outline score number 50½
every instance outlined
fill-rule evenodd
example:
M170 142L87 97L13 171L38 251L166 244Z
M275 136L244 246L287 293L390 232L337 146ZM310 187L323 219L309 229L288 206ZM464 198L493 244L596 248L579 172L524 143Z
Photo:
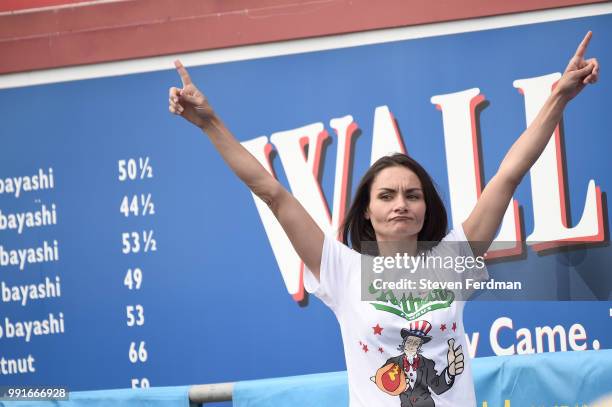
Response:
M153 167L149 157L138 157L118 160L118 180L123 183L138 182L153 178ZM122 253L126 255L153 252L157 251L157 243L153 235L153 230L142 230L122 233ZM131 196L125 195L121 202L119 210L127 218L133 216L150 216L155 215L155 207L150 193L146 194L138 194ZM143 326L145 322L144 307L140 304L126 305L126 323L128 328ZM128 353L129 360L132 364L145 363L148 358L145 340L137 341L131 341ZM129 290L140 290L143 282L143 271L137 267L128 269L125 275L124 284ZM148 378L131 378L131 387L151 387Z

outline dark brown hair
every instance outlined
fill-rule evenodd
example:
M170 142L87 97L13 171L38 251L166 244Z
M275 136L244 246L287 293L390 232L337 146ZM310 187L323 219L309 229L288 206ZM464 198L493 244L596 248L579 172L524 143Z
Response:
M370 203L370 197L371 187L375 178L383 169L395 166L403 166L414 172L420 180L426 205L425 219L421 230L418 235L418 241L440 242L447 232L447 214L443 203L429 174L419 163L405 154L397 153L378 159L365 173L358 186L352 203L341 227L344 244L348 245L349 239L354 250L363 253L361 242L366 241L376 241L376 236L370 220L365 219L364 215Z

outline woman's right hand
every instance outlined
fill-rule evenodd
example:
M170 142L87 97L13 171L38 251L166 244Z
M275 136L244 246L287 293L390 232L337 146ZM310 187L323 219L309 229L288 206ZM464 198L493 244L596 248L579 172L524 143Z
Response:
M171 87L169 90L169 111L184 118L195 125L204 130L213 124L215 114L207 99L197 88L192 82L190 77L187 71L178 59L174 63L182 81L183 88Z

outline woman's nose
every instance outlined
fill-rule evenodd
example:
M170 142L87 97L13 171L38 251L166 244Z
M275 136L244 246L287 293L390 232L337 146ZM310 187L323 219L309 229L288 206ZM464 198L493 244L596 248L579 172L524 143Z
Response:
M395 199L394 206L394 210L397 211L403 211L407 210L408 205L408 201L406 197L400 196Z

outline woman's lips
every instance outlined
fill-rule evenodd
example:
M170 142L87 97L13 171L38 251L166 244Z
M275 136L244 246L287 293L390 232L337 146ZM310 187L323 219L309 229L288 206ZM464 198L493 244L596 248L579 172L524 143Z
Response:
M409 217L402 216L398 216L398 217L391 218L391 221L406 221L413 220L413 218Z

